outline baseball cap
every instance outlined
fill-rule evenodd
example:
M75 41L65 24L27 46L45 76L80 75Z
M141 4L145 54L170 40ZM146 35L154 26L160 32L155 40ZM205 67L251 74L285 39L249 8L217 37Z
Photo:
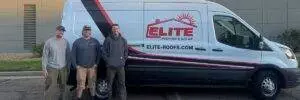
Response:
M87 25L84 25L83 28L83 30L91 30L91 27Z
M56 30L65 31L67 31L64 29L66 28L60 25L56 27Z

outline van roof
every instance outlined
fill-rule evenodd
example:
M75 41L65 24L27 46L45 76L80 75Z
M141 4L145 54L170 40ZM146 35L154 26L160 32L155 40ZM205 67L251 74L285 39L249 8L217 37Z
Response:
M192 2L205 3L208 1L204 0L142 0L145 2Z
M182 3L187 2L192 2L197 3L195 2L200 3L206 3L209 1L205 0L101 0L101 2L160 2L164 3L165 1L165 3L170 2ZM70 1L81 1L79 0L67 0Z

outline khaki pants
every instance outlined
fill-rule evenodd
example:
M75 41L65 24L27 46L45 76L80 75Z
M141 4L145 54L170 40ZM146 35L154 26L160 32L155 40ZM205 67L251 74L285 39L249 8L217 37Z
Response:
M95 96L95 87L96 75L96 71L97 67L87 68L85 68L81 66L80 66L78 67L77 68L77 76L76 74L77 82L77 97L80 98L81 98L83 90L85 89L86 78L88 78L88 84L87 88L89 88L91 95L91 96Z
M48 76L46 78L45 85L44 98L45 96L44 100L68 100L67 91L66 87L67 88L66 84L67 80L68 69L69 68L65 67L61 69L52 68L48 67L50 68L47 68Z

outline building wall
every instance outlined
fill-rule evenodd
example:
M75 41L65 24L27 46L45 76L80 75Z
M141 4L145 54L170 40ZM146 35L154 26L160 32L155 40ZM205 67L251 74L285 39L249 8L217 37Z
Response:
M63 1L65 0L5 0L7 1L2 1L0 5L0 53L3 52L30 52L30 50L25 50L23 44L24 46L24 35L23 31L24 25L23 21L24 17L24 4L34 4L36 7L36 43L40 43L44 41L52 35L53 35L55 31L55 27L60 24L61 20L61 14L63 6Z
M0 8L0 41L1 51L16 51L13 49L21 49L20 46L22 42L22 37L21 26L17 24L21 22L20 18L17 16L21 15L18 13L18 0L11 0L4 3L1 3Z
M7 0L1 2L0 7L0 52L30 52L29 50L25 50L23 46L24 45L23 41L24 41L23 37L24 35L23 30L24 4L36 4L36 43L40 43L44 41L54 34L55 27L60 24L61 20L61 16L63 5L64 0ZM270 39L274 39L278 35L284 32L284 30L292 28L300 30L300 6L297 6L300 4L300 0L209 0L221 4L228 8L237 14L245 20L251 25L265 36Z

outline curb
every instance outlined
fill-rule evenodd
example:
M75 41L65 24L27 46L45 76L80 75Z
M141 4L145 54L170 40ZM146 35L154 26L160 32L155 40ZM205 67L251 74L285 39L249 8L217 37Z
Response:
M42 71L13 71L9 72L0 72L0 76L41 76L42 75Z

